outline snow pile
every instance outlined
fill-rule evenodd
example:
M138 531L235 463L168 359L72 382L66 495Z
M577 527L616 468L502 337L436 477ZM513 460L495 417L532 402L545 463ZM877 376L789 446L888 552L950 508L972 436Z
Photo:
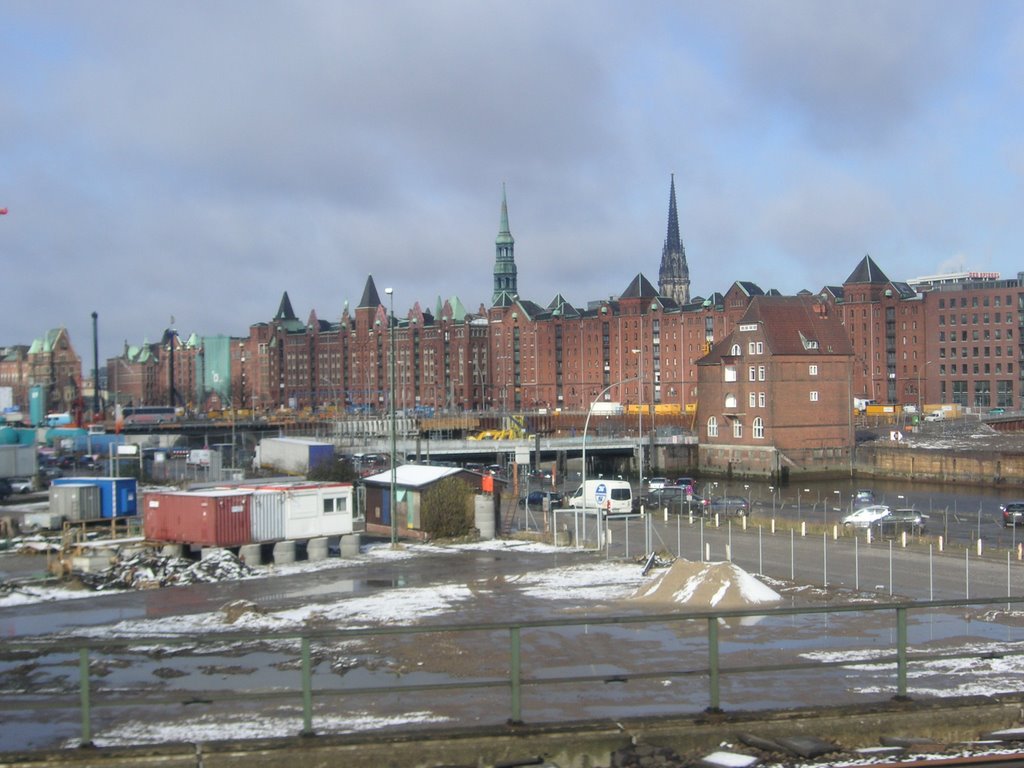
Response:
M710 562L700 563L679 559L658 579L643 587L634 594L634 598L645 602L686 606L699 609L738 609L780 601L783 597L732 562Z
M96 573L83 573L80 577L83 583L95 590L114 589L129 589L193 584L204 582L217 582L242 579L255 575L256 571L242 562L228 550L219 549L208 553L198 562L183 558L159 555L151 550L141 552L119 553L111 567Z

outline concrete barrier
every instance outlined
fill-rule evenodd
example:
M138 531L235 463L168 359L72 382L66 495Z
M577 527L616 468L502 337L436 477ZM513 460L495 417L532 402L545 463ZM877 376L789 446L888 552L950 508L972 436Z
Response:
M257 566L262 565L262 547L258 544L248 544L240 547L239 554L239 559L249 566Z
M349 534L340 537L340 556L343 558L353 557L359 555L361 544L361 534Z
M327 559L328 553L328 541L327 537L316 537L307 541L307 559L310 561L321 561Z
M281 541L275 543L273 549L273 559L275 564L287 564L294 563L296 558L296 543L293 541Z

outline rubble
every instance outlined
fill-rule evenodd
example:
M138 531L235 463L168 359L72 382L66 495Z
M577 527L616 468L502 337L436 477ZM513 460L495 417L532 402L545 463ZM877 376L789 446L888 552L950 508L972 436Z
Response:
M198 561L178 557L161 555L152 550L147 549L142 551L134 550L130 553L120 552L110 567L99 572L78 574L82 583L94 590L117 589L140 589L237 580L253 576L257 571L242 562L228 550L219 549L207 553Z

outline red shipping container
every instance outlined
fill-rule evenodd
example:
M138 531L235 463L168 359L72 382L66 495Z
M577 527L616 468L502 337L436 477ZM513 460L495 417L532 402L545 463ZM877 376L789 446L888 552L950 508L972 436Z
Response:
M148 540L214 547L234 547L251 543L250 510L250 492L213 490L199 493L185 492L153 492L145 494L142 508L144 533Z

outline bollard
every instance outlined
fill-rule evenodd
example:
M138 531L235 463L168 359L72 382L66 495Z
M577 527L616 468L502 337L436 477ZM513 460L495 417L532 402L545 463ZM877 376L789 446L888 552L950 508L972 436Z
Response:
M944 543L943 536L940 535L938 539L938 548L940 553L944 551Z
M801 521L801 537L805 537L806 535L806 529L807 525L805 521Z
M977 553L979 557L982 556L982 539L979 537L977 540Z
M774 535L776 531L776 522L774 518L772 518L771 522L770 531L772 535Z
M1024 544L1017 544L1017 558L1019 562L1024 556Z
M710 561L710 543L706 543L705 546L705 561Z
M731 549L732 545L730 544L726 544L725 549L726 561L732 562L731 561Z
M833 539L834 541L838 541L839 535L839 528L838 524L834 524L833 527Z
M720 527L720 517L719 513L716 512L715 517L715 527Z
M667 505L664 509L664 522L667 523L669 519L669 513Z
M901 532L901 544L902 548L906 548L907 546L907 533L908 532L905 531Z
M872 530L869 526L866 530L866 541L869 545L872 541Z

